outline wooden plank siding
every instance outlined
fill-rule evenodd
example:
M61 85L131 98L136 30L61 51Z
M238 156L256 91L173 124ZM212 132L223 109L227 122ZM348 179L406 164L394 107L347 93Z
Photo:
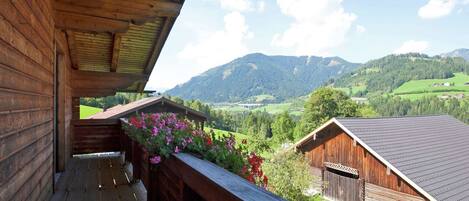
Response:
M32 1L20 0L14 1L0 1L0 123L0 200L45 200L51 197L52 191L53 157L53 125L54 53L54 23L52 17L52 8L51 1Z
M75 120L72 122L73 130L73 154L83 154L90 153L105 152L120 151L120 136L122 132L121 127L120 120L116 119L89 119L85 120Z
M386 166L375 157L366 151L366 149L359 144L354 142L352 138L345 133L345 132L335 125L330 125L321 132L317 134L316 140L312 140L302 147L300 151L304 152L306 157L310 160L310 165L314 168L324 169L324 162L328 162L340 164L357 169L359 173L359 178L364 180L365 182L383 187L395 191L421 197L421 195L392 171L388 171Z

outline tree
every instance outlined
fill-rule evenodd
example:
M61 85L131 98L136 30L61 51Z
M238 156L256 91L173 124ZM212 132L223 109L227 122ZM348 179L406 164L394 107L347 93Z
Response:
M288 113L289 112L285 111L277 116L272 124L272 128L273 140L274 143L280 144L287 141L292 141L294 140L293 136L294 126L295 128L295 123Z
M349 117L358 116L358 105L349 98L344 92L330 88L319 88L313 92L308 100L305 104L305 110L298 124L295 129L294 135L295 139L299 139L330 119L334 117Z
M322 200L320 197L314 196L313 197L305 195L305 192L311 188L319 187L319 179L311 174L309 164L303 155L290 150L286 151L274 154L271 160L266 161L263 166L263 169L268 176L269 180L268 185L268 189L278 195L288 200L300 201L313 200Z

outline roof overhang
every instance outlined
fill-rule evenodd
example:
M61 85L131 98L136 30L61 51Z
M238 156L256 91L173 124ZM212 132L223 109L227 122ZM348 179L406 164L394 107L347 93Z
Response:
M316 135L322 130L327 127L334 124L338 126L348 135L355 141L363 147L370 153L386 166L400 177L415 189L426 198L431 201L436 201L436 199L431 195L424 190L409 178L400 171L388 161L381 156L375 151L370 147L343 125L335 118L333 118L328 121L303 138L296 143L294 147L296 149L303 146L312 140L316 140Z
M75 70L71 73L87 72L78 75L80 82L76 82L75 76L71 86L73 90L73 97L114 95L117 91L136 92L142 92L145 86L174 23L181 10L184 0L137 0L133 1L123 0L53 0L55 27L59 30L59 34L64 35L63 40L68 45L58 45L67 49L63 51L69 53L71 66ZM103 81L96 80L97 74ZM84 74L91 75L86 79ZM98 73L93 75L89 71Z

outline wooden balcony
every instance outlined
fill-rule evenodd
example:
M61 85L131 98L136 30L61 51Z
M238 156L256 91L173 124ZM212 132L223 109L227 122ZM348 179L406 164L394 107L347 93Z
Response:
M127 201L146 200L146 191L141 184L133 182L132 183L130 175L126 172L125 167L122 162L122 157L118 154L101 154L97 155L89 155L75 156L70 160L65 172L60 177L55 187L55 193L52 199L54 201L70 201L81 200L85 201L92 200L103 201L107 200L118 201Z
M73 131L74 135L72 141L74 154L87 154L97 152L108 152L121 151L113 155L99 155L95 156L85 155L73 157L55 187L55 195L52 200L108 200L112 201L125 200L205 200L209 201L222 200L284 200L274 194L250 183L244 179L212 163L184 153L176 154L165 160L158 168L157 173L148 173L148 167L145 163L141 164L128 163L145 156L141 153L133 154L133 160L124 160L124 155L130 156L123 150L129 150L129 143L122 140L123 133L121 129L121 121L95 120L81 120L73 122ZM134 175L137 169L138 174Z

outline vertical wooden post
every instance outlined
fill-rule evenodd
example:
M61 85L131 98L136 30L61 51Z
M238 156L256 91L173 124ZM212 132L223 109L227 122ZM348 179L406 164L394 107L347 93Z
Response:
M132 178L133 182L134 182L141 178L140 172L141 168L141 153L142 155L141 149L137 141L132 140L132 170L133 168Z
M153 169L151 164L149 164L149 173L148 178L149 176L149 182L147 192L147 200L150 201L154 201L159 200L158 197L158 188L159 190L158 183L159 185L158 176L158 169L159 168L155 167Z
M78 97L73 97L72 100L72 120L76 120L80 119L80 98Z

